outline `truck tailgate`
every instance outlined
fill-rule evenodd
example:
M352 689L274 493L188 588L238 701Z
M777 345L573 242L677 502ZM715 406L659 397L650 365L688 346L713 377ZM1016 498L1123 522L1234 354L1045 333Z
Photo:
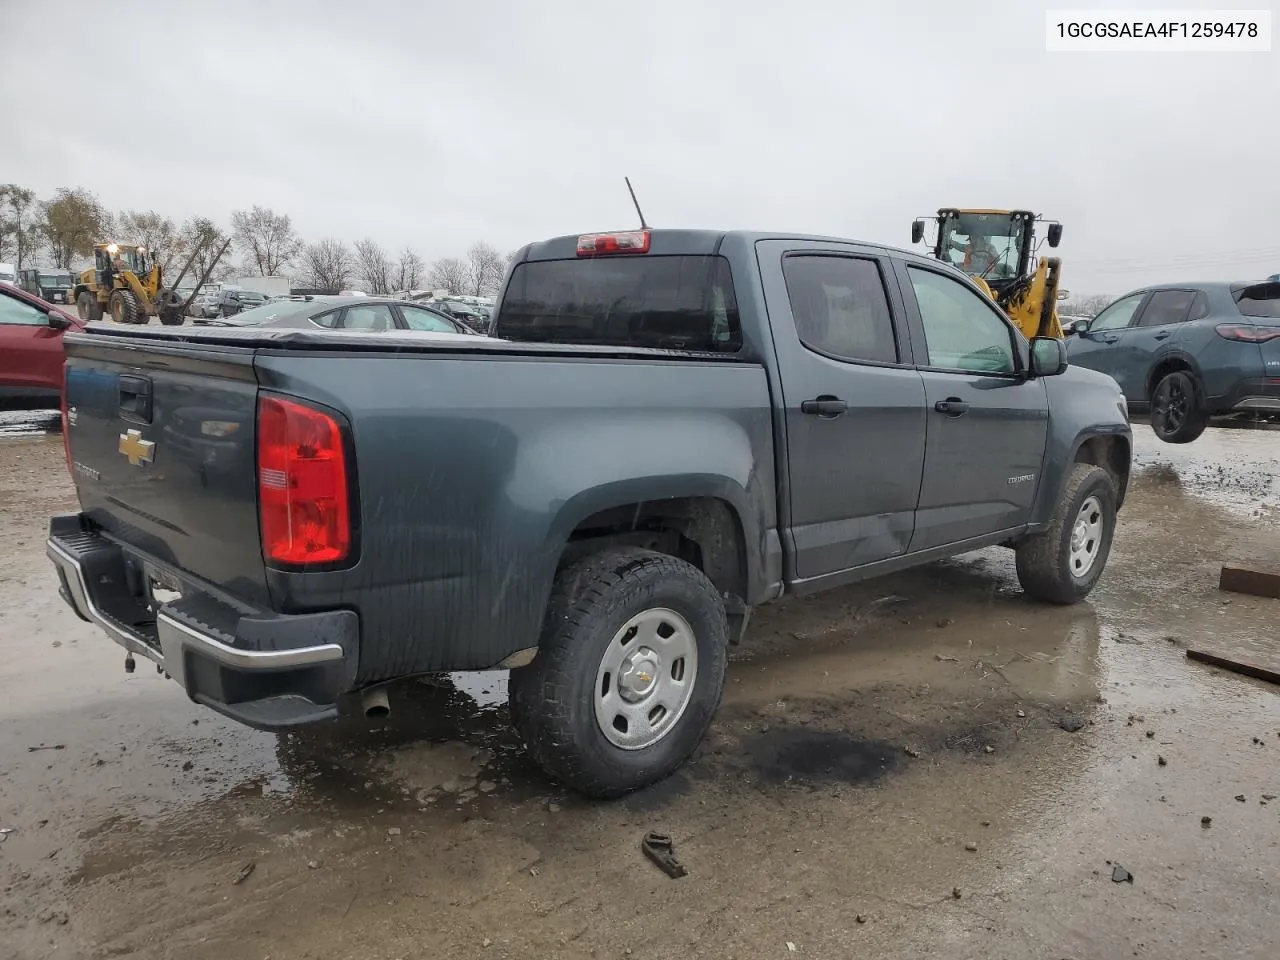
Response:
M69 463L84 514L108 536L249 603L268 605L256 500L255 425L257 391L253 349L208 344L137 342L104 337L93 340L68 339L66 350L66 436Z

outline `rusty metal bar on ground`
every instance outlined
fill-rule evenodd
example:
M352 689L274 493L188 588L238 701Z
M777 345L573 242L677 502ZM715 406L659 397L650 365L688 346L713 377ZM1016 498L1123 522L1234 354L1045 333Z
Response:
M1280 573L1241 567L1225 565L1221 567L1219 590L1280 599Z
M1238 660L1216 655L1205 651L1191 649L1187 649L1186 658L1257 679L1280 685L1280 670L1271 669L1251 662Z

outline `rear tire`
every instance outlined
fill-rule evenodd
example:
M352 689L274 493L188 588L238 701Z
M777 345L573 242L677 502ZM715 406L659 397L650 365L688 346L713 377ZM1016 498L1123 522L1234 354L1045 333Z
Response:
M76 300L78 316L86 322L92 322L101 321L103 314L102 309L95 295L88 291L81 291Z
M1074 463L1068 475L1050 525L1043 532L1026 537L1016 547L1016 567L1019 580L1026 594L1036 599L1062 605L1073 604L1085 598L1092 590L1105 568L1113 538L1116 520L1116 488L1110 476L1102 467L1084 463Z
M1150 419L1153 431L1163 441L1170 443L1189 443L1198 438L1207 427L1209 418L1204 408L1202 392L1196 378L1187 371L1179 370L1169 373L1160 379L1152 392Z
M110 296L108 305L113 320L118 323L125 324L136 324L146 320L140 317L141 312L138 300L132 292L127 290L115 290Z
M684 560L647 550L624 548L603 551L562 569L554 584L536 658L529 666L511 671L509 689L512 720L534 759L548 774L570 788L593 798L614 798L663 780L681 766L702 740L718 708L723 691L729 634L723 601L706 575Z

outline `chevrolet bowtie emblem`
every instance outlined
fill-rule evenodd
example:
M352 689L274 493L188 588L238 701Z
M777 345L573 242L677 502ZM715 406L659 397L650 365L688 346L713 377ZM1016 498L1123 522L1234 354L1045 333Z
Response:
M118 452L127 457L131 465L136 466L153 461L155 442L142 439L140 430L130 429L119 435Z

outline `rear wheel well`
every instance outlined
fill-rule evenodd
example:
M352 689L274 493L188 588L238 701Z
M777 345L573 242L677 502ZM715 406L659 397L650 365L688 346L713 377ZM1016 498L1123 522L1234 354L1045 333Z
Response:
M745 602L747 591L747 573L744 535L738 515L730 503L713 497L692 497L641 502L609 508L588 516L575 527L560 557L558 569L591 553L615 546L638 546L685 560L703 572L724 599L732 638L736 642L745 628L748 611Z
M1130 465L1130 453L1128 441L1124 437L1116 436L1095 436L1084 441L1076 451L1073 462L1092 464L1103 468L1111 476L1117 495L1117 506L1122 504L1127 487Z
M1198 382L1198 376L1191 364L1182 358L1170 357L1164 359L1151 370L1146 387L1146 399L1150 401L1154 393L1156 385L1168 374L1179 370L1188 372Z

